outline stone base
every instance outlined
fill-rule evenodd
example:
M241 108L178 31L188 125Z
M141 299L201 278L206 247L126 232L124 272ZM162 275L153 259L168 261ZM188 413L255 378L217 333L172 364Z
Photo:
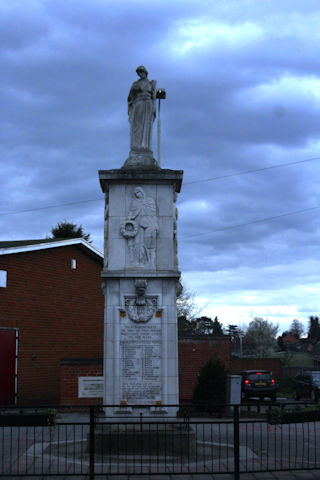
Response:
M138 168L149 169L160 169L160 167L157 161L153 158L153 154L152 151L146 151L144 152L130 152L129 158L127 159L122 167L122 169L134 169Z
M159 423L151 424L142 424L138 423L134 424L112 424L101 424L96 427L94 436L95 442L95 451L103 455L120 454L137 455L176 456L193 456L196 449L196 436L194 431L187 424L163 424ZM90 437L88 433L87 442L88 452L90 447Z

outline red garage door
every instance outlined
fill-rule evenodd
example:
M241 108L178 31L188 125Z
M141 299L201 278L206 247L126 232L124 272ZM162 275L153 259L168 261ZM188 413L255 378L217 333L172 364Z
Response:
M16 350L16 330L12 330L0 329L0 405L11 405L15 403L15 372Z

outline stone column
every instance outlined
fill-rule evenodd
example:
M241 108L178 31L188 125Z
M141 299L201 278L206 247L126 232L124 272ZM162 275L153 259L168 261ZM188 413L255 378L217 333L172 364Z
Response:
M120 406L108 410L108 414L118 415L119 411L137 414L137 410L149 413L174 414L176 410L162 407L167 404L178 404L178 350L176 296L180 276L177 260L177 213L175 202L181 186L183 172L179 170L153 169L146 169L141 168L131 169L99 170L100 183L105 196L105 232L104 247L105 257L102 275L102 290L105 300L104 376L105 380L104 404ZM138 408L129 409L126 405L136 405Z

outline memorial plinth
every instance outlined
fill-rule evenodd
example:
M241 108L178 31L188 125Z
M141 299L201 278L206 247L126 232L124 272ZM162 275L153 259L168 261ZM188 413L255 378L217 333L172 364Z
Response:
M177 257L177 211L175 202L181 187L183 171L145 168L141 167L135 169L123 168L115 170L99 170L100 183L105 196L104 266L102 274L102 291L105 297L104 384L104 404L116 406L107 409L107 414L117 416L121 413L137 415L137 411L146 414L160 413L165 416L176 414L176 409L163 407L169 404L178 404L178 352L176 295L180 276Z
M159 424L143 423L141 424L117 424L97 425L95 432L95 451L100 454L105 455L119 454L126 455L133 455L146 456L148 463L153 455L158 459L160 455L164 457L180 456L178 457L186 456L190 458L194 456L196 449L196 438L194 430L186 423L176 424Z

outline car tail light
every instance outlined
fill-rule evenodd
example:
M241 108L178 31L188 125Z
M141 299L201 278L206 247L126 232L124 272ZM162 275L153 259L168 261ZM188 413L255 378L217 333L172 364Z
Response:
M250 382L247 378L244 383L247 385L250 385Z
M257 375L261 375L261 372L256 372Z
M271 384L275 384L275 380L273 379L271 379Z

